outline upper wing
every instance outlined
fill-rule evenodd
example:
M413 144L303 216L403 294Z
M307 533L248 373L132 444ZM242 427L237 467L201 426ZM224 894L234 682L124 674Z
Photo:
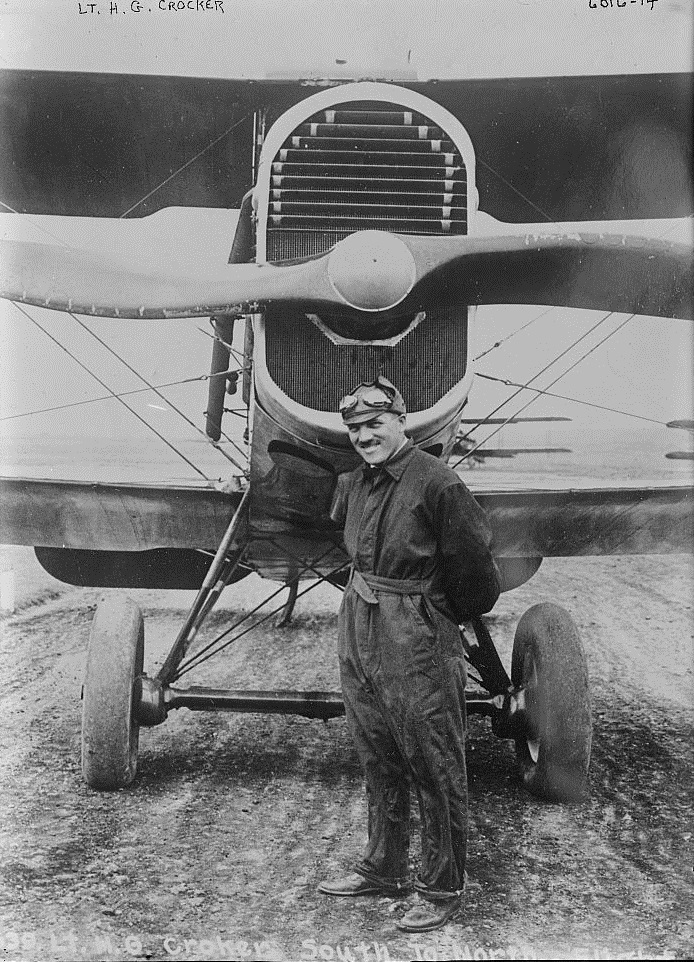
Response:
M256 4L234 4L234 15L160 12L158 1L140 4L153 10L138 17L118 3L119 16L55 16L56 3L4 0L20 12L7 18L3 61L20 69L0 71L0 128L9 133L3 151L3 202L16 210L117 217L130 210L137 216L171 205L237 206L250 185L255 111L265 110L269 120L316 89L317 81L375 79L421 83L452 110L481 149L478 185L487 210L505 220L535 219L525 198L560 221L571 218L675 216L689 210L691 134L691 5L656 1L648 12L630 6L617 31L605 27L617 14L588 8L578 16L572 3L551 5L553 30L547 30L547 4L479 0L446 4L440 20L423 0L410 0L392 16L359 0L328 6L324 0L305 0L298 6L272 0L273 14L259 17ZM187 17L195 18L195 29L181 29ZM147 43L143 42L143 16L147 19Z

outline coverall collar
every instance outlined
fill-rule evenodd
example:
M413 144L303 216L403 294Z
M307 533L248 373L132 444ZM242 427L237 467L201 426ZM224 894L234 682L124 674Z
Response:
M375 466L364 464L363 469L365 477L372 478L382 471L390 475L395 481L399 481L406 468L410 457L414 450L414 441L409 437L406 442L392 457L382 464Z

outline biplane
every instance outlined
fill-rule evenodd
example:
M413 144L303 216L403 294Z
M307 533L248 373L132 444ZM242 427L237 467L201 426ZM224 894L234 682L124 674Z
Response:
M35 546L37 559L54 577L78 585L196 589L194 602L160 670L152 677L144 671L144 617L132 599L111 596L99 605L92 626L83 695L82 767L88 785L106 790L126 786L136 774L139 728L161 724L174 709L293 713L325 720L343 713L338 692L238 691L180 684L179 679L214 642L202 644L201 628L223 590L255 572L289 590L281 618L287 621L304 580L344 586L350 571L339 533L328 520L336 477L359 462L335 408L340 395L381 372L401 388L408 407L408 432L423 450L454 463L479 449L471 430L496 422L465 417L475 371L472 357L480 305L549 305L691 320L693 284L691 212L691 73L675 67L634 72L625 60L582 71L526 63L516 74L484 63L489 47L445 60L462 25L440 39L447 70L418 77L408 48L396 70L381 57L371 69L337 58L325 69L284 71L280 54L271 70L250 77L208 60L203 67L158 76L92 62L86 72L27 67L3 71L3 111L10 159L3 203L20 221L41 213L58 221L118 218L125 248L133 221L155 220L157 207L194 206L202 216L235 207L240 213L224 259L192 272L165 262L152 271L94 247L60 241L48 230L36 240L2 239L0 293L24 311L54 310L124 325L176 318L210 318L213 342L205 434L220 450L230 439L229 398L241 399L247 431L224 482L146 485L4 478L1 484L0 542ZM489 716L495 735L514 740L523 781L535 794L552 799L579 798L586 789L592 734L586 657L570 615L556 603L534 605L518 622L509 675L483 618L468 625L466 651L475 683L467 695L467 711ZM476 491L494 529L494 553L507 591L531 579L545 557L692 551L694 488L688 485L599 487ZM218 172L181 184L172 177L175 148L191 156L220 141L226 150ZM120 173L127 155L148 156L148 179L125 185ZM84 179L91 142L79 132L101 130L100 178ZM635 146L646 131L654 139L649 161L661 166L649 179ZM186 143L177 125L184 121L196 131ZM251 53L262 46L265 27L258 27Z

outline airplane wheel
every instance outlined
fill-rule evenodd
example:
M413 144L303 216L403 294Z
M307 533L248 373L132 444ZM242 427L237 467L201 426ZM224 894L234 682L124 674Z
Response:
M84 779L90 787L100 789L116 789L129 785L135 778L139 736L139 725L135 718L136 704L136 684L143 671L144 643L144 621L139 607L127 597L101 599L92 622L83 694L82 741L82 770Z
M525 707L527 730L525 737L516 739L516 754L524 784L532 793L546 800L567 802L578 801L587 795L592 732L590 696L586 658L575 624L568 612L554 604L544 603L533 606L523 615L516 630L512 656L512 683L525 689Z

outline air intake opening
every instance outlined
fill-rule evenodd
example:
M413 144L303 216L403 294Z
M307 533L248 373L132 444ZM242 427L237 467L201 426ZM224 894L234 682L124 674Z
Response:
M445 235L467 233L467 172L460 150L441 128L424 115L391 103L353 102L315 113L288 135L272 160L267 213L267 260L321 253L355 230L376 229L402 233Z

